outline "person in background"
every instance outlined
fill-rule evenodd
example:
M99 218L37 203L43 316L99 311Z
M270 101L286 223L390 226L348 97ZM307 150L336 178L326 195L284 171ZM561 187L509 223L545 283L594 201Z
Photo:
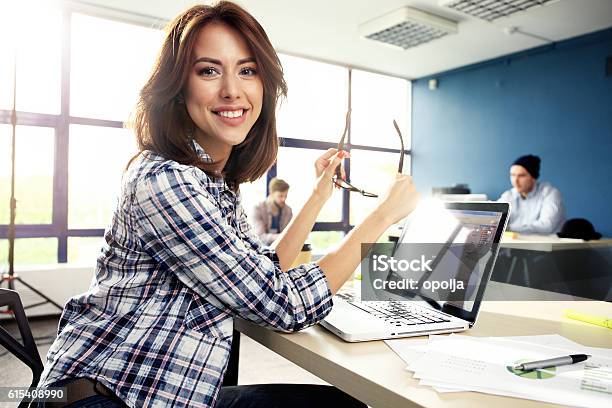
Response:
M526 155L518 158L510 167L510 178L513 188L504 192L498 201L510 203L511 209L508 230L521 233L542 234L552 234L559 231L565 220L565 210L560 191L547 182L538 181L541 161L539 157L534 155Z
M266 200L259 203L253 208L252 221L255 231L265 245L269 245L277 239L281 233L289 223L292 217L292 209L286 203L290 185L282 179L272 178L269 184L269 194Z

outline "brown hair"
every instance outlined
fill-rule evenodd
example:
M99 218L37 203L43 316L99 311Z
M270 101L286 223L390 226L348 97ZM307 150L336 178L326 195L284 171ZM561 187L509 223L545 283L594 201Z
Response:
M279 96L286 96L287 90L280 61L263 28L249 13L234 3L223 1L214 6L196 5L175 18L167 27L167 34L150 77L140 93L140 97L131 121L136 134L140 154L146 149L183 164L196 166L209 174L219 176L214 171L214 165L204 162L197 154L190 140L190 135L195 126L187 111L183 98L183 92L193 60L193 49L200 29L211 22L220 22L238 31L253 53L264 88L261 114L242 143L234 147L221 174L232 188L237 189L240 183L254 181L263 175L275 161L278 149L278 142L276 130L276 104Z
M289 185L285 180L279 179L275 177L270 180L268 188L269 189L269 193L272 193L276 191L283 192L288 191L290 186Z

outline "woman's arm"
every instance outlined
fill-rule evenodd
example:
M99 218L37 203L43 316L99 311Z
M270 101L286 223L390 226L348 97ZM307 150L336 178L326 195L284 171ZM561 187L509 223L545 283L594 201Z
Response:
M331 294L324 274L318 265L312 263L299 266L285 272L281 271L274 252L267 247L255 249L245 240L243 227L229 223L215 199L210 194L200 178L184 167L173 168L169 166L148 174L137 183L132 209L135 230L142 248L159 266L161 272L173 275L185 285L219 309L233 314L261 325L285 331L295 331L316 323L325 317L332 307ZM240 207L241 217L246 221L244 210Z
M305 241L312 229L319 213L325 203L331 195L333 188L332 177L336 168L344 157L348 157L348 152L338 152L337 149L328 149L315 163L315 171L318 178L317 183L313 192L302 208L281 233L279 237L272 245L276 252L279 259L282 270L287 270L299 253Z
M362 244L374 244L383 232L394 223L405 217L415 208L419 198L410 176L398 174L389 190L375 210L360 224L350 232L336 249L323 257L318 262L327 279L331 291L334 295L355 270L361 261Z

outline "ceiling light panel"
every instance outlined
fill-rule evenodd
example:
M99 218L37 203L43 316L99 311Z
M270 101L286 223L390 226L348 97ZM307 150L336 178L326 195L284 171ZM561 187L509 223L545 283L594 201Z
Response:
M440 5L468 15L488 21L492 21L502 17L507 17L534 7L543 5L547 3L551 3L559 0L443 0L439 2Z
M425 43L444 36L450 34L457 32L457 22L419 10L409 7L404 7L364 23L359 26L360 35L369 39L400 47L406 49Z

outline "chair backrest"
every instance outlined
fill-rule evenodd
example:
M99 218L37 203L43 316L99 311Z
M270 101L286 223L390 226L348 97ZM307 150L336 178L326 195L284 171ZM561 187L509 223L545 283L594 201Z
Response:
M33 378L31 387L35 387L38 383L44 367L37 348L26 316L19 296L16 291L7 289L0 288L0 307L7 306L14 315L19 329L23 344L18 341L6 330L0 326L0 344L24 363L29 366L33 374Z

